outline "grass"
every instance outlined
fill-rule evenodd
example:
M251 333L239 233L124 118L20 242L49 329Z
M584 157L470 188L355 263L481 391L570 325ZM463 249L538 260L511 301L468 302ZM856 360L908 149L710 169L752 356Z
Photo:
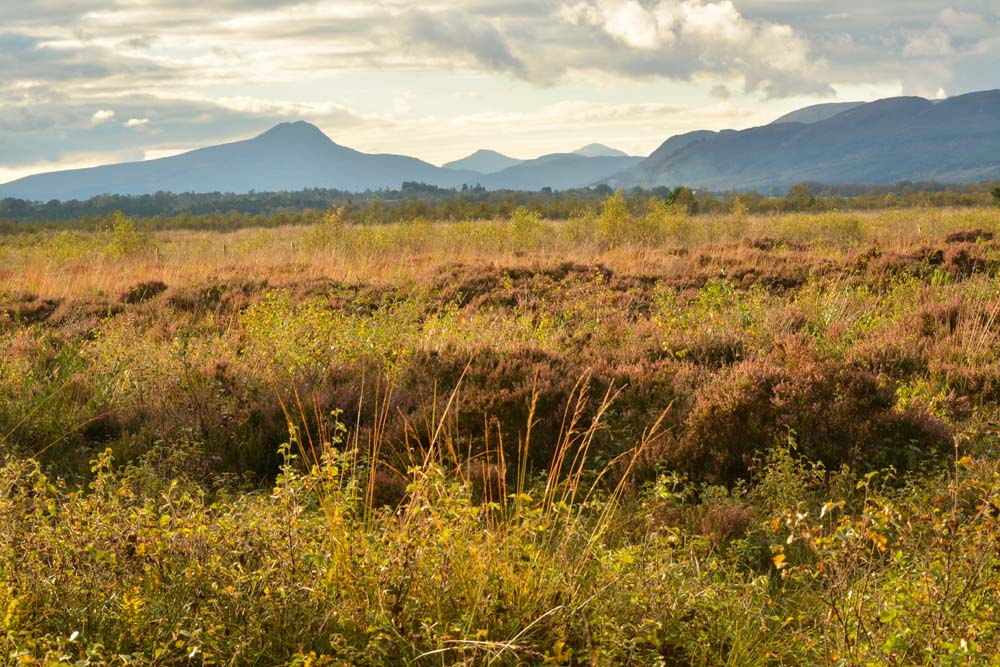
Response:
M0 242L0 595L0 649L11 664L609 665L988 664L998 650L996 548L1000 469L996 462L1000 406L998 209L918 210L755 216L745 212L694 217L662 204L632 214L613 196L595 215L556 223L519 210L509 220L354 227L332 211L318 227L142 234L122 218L110 232L8 236Z

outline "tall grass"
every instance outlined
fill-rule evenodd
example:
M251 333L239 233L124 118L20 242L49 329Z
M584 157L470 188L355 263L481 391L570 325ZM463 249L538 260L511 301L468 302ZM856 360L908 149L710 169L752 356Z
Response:
M5 237L0 242L5 291L41 294L54 298L100 294L118 294L133 284L136 274L171 285L265 274L276 283L321 277L350 281L383 281L426 276L441 261L479 262L513 265L524 264L527 256L552 254L583 263L599 256L613 268L626 268L638 259L637 250L688 248L711 242L766 238L778 243L815 243L836 247L869 242L888 247L940 238L950 232L977 229L992 233L1000 231L1000 209L913 209L872 212L786 214L770 216L738 214L686 217L682 212L656 208L637 218L621 207L607 209L597 217L560 222L544 221L527 211L518 211L513 219L448 223L413 222L370 226L339 223L335 213L318 226L241 230L229 233L178 231L142 234L129 230L125 220L111 233L52 233Z

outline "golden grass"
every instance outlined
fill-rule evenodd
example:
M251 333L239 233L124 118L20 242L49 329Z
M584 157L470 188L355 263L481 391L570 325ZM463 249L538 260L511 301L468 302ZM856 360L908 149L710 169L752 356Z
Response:
M779 244L811 243L833 257L841 248L874 243L888 250L938 238L952 231L976 229L1000 232L1000 209L918 209L865 212L739 216L712 215L688 218L681 232L668 224L653 242L626 240L611 248L597 236L597 221L542 222L542 233L524 234L503 220L453 223L409 223L370 227L345 226L324 237L321 226L241 230L229 233L177 231L151 233L145 248L121 257L102 252L103 235L88 233L57 233L31 237L9 237L0 241L0 289L8 293L25 292L49 298L68 298L118 294L136 282L156 280L175 286L245 279L265 279L275 285L321 279L378 285L423 280L448 262L513 267L528 266L552 258L583 263L601 262L613 270L663 275L685 270L687 263L678 253L716 242L767 238Z

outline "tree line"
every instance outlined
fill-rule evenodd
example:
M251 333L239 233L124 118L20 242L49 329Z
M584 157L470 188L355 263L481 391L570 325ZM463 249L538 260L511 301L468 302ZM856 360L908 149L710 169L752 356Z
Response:
M135 220L139 227L146 230L199 229L227 231L241 228L312 224L321 220L326 210L340 209L348 221L358 224L384 224L410 220L449 221L504 218L523 207L545 218L557 220L595 213L613 191L608 185L565 191L487 191L481 188L446 189L421 183L404 183L400 189L352 193L331 189L308 189L294 192L206 193L159 193L138 196L104 195L85 200L35 202L12 198L0 199L0 233L15 233L52 228L89 230L107 228L109 218L118 212ZM899 207L974 207L1000 203L1000 181L966 185L902 182L890 185L825 185L817 183L797 183L783 193L767 195L756 191L719 193L682 187L635 188L625 194L631 208L642 208L651 197L681 206L694 215L729 212L766 213L836 210L866 210Z

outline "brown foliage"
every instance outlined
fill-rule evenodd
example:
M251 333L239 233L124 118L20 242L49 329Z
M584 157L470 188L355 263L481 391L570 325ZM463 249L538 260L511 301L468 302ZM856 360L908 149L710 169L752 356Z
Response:
M132 286L125 291L120 297L120 301L126 304L137 304L142 303L154 298L167 290L167 285L161 281L145 281Z
M793 433L803 455L835 468L843 464L864 468L893 465L901 469L909 468L923 456L945 450L950 442L947 426L925 413L895 410L894 391L867 370L844 362L805 359L779 365L774 358L746 361L721 372L717 378L699 389L695 404L687 418L680 436L660 450L663 461L673 467L681 467L700 479L718 483L730 483L744 476L757 456Z
M945 243L974 243L978 241L990 241L994 239L994 233L980 229L974 229L972 230L964 230L955 232L948 234L945 238Z

